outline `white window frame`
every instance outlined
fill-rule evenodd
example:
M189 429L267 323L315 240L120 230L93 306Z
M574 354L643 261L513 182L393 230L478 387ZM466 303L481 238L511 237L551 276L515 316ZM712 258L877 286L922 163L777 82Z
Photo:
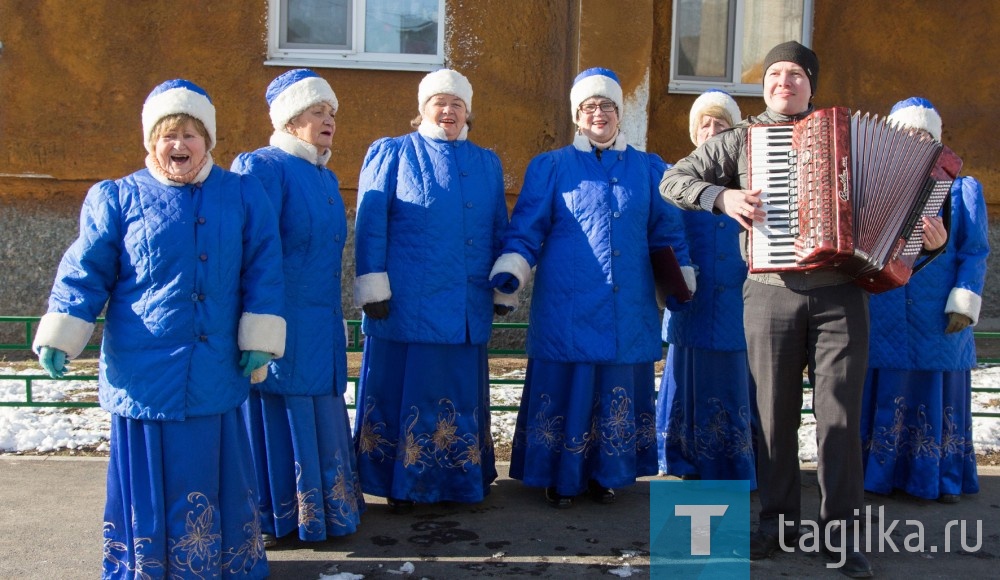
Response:
M727 68L731 71L728 79L715 79L703 81L693 80L689 78L677 79L677 55L676 44L678 37L678 4L680 0L673 0L671 39L670 78L668 89L669 93L686 94L699 94L709 89L722 89L735 96L763 96L762 83L744 83L739 81L740 71L738 63L742 63L743 49L743 35L746 0L729 0L731 14L728 31L731 49L728 58ZM802 45L811 46L812 26L814 11L813 6L815 0L803 0L803 9L801 39Z
M438 0L438 26L437 53L433 55L365 52L365 20L367 0L352 0L352 48L347 50L288 48L281 47L282 17L282 10L285 0L268 0L268 53L264 65L321 68L337 68L418 71L431 71L441 68L445 62L444 41L446 31L445 8L445 0Z

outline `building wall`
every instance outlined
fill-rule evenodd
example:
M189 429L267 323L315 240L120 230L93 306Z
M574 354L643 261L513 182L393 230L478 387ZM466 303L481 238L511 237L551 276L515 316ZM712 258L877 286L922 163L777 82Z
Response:
M140 110L146 95L160 81L181 76L207 88L218 108L219 141L213 156L225 168L237 153L265 145L271 130L263 93L269 81L288 68L264 66L267 0L220 0L172 4L102 0L68 3L57 0L2 0L0 8L0 314L41 314L58 259L75 236L77 213L86 190L97 180L123 176L143 166ZM513 203L529 160L538 153L570 143L573 130L567 96L577 71L592 66L612 67L622 80L626 103L623 127L632 142L673 161L691 152L686 115L695 95L668 94L672 2L668 0L531 0L447 0L447 64L464 72L473 82L474 142L495 149L504 163L508 202ZM891 4L853 0L815 2L813 44L822 59L816 106L844 105L861 110L886 113L894 101L917 93L932 100L944 116L944 140L965 159L965 172L982 180L989 203L1000 204L1000 179L991 154L1000 147L1000 133L991 127L1000 77L989 66L1000 54L986 27L1000 20L1000 3L982 0L957 3L900 0ZM416 114L416 88L423 73L340 69L316 69L333 85L341 104L331 166L340 177L347 206L354 206L359 168L367 147L376 138L408 132L410 119ZM988 290L983 311L1000 320L1000 305ZM745 114L763 109L759 98L739 98Z

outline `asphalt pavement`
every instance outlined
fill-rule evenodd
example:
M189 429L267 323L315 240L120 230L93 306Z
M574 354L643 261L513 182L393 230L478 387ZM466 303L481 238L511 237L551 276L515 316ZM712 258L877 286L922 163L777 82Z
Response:
M267 552L273 579L318 580L322 575L351 574L369 579L440 579L519 576L542 578L649 578L649 498L651 478L643 478L636 485L619 490L614 505L601 505L582 497L567 511L548 507L539 488L528 488L507 476L507 464L500 464L500 477L482 504L440 504L418 507L408 515L391 514L382 499L366 496L369 504L358 533L322 543L286 542ZM78 579L99 577L106 459L0 455L0 579ZM873 516L871 561L877 578L915 580L996 577L1000 574L1000 468L980 467L980 494L965 496L959 504L945 505L900 494L865 496ZM801 552L785 553L751 565L750 578L843 578L823 555ZM816 512L819 497L814 466L805 465L803 475L804 518ZM917 530L922 528L923 551L917 551Z

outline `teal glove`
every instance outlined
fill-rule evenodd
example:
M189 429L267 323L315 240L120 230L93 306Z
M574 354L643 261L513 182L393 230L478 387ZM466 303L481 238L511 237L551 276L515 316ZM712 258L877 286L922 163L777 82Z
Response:
M242 374L245 377L249 377L253 371L267 364L273 358L272 354L266 352L254 350L242 351L240 363L239 364L243 371Z
M40 364L51 378L62 378L68 370L66 363L67 354L63 351L52 347L44 346L40 348L38 356Z

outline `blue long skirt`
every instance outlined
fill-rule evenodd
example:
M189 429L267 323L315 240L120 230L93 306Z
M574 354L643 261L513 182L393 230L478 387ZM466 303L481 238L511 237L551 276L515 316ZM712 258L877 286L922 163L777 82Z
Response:
M944 494L970 494L979 492L978 478L972 434L971 397L971 371L920 371L869 369L866 379L862 412L862 436L865 472L865 490L888 495L895 487L919 498L936 499Z
M756 411L755 392L750 375L746 351L716 351L670 345L658 395L656 420L659 467L661 472L674 476L697 475L706 480L749 480L753 489L757 488L753 440L759 419Z
M483 500L497 476L490 425L488 365L485 345L409 344L366 336L359 382L358 408L354 437L362 486L366 494L425 503L448 501L475 503Z
M348 414L342 397L333 395L313 396L276 395L252 390L243 407L249 429L254 465L260 487L261 530L281 538L297 530L299 539L306 541L322 541L330 537L347 535L356 531L365 506L356 467Z
M104 523L103 578L266 578L269 572L261 536L259 511L256 500L257 489L243 417L238 407L219 415L190 418L184 421L151 421L112 416L110 436L110 455Z
M529 486L554 487L559 495L574 496L587 490L589 480L593 479L604 487L615 488L634 484L636 478L657 474L655 434L654 365L650 363L630 365L607 365L551 362L529 359L523 391L515 429L510 470L511 477Z

